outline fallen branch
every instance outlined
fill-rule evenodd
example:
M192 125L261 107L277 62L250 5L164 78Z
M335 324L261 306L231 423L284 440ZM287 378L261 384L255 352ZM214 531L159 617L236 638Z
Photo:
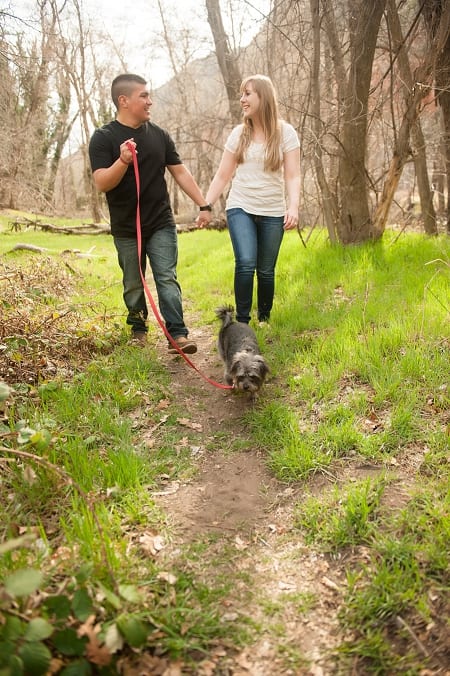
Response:
M204 225L202 229L209 230L217 230L221 231L227 228L226 222L224 218L213 218L208 225ZM200 229L194 220L193 222L187 223L177 223L176 226L177 232L181 234L182 233L194 231Z
M52 250L44 247L40 247L35 245L23 243L18 243L9 251L26 250L35 252L40 253L52 252ZM91 253L92 247L88 252L84 253L78 249L66 249L60 252L61 255L69 254L73 254L80 258L84 258L99 257L99 255Z
M399 615L396 615L395 622L397 627L405 629L418 648L426 657L430 659L434 659L441 667L441 668L445 669L445 666L442 662L437 656L430 653L430 652L423 643L418 637L407 622Z
M22 217L8 223L13 231L21 231L23 226L27 229L29 228L40 229L44 231L52 232L60 234L74 234L85 235L108 234L110 233L110 228L109 224L100 224L88 223L70 227L63 226L59 226L49 223L43 223L37 219L33 220L26 217Z
M27 250L41 253L50 251L49 250L49 249L30 244L28 244L20 243L16 245L9 251L23 250Z

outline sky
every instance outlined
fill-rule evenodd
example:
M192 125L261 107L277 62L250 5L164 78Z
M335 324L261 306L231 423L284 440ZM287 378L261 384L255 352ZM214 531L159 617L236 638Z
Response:
M95 17L96 27L103 29L111 35L118 44L124 44L128 69L137 72L142 72L143 60L152 64L151 83L153 87L158 87L168 81L172 75L165 50L158 51L154 43L161 41L162 25L157 0L134 0L120 4L111 0L82 0L84 6L89 15ZM204 0L160 0L168 23L179 31L183 28L194 30L198 38L193 58L200 58L207 55L213 48L211 31L207 21L207 13ZM229 35L240 32L239 42L241 46L247 45L259 30L270 8L271 0L221 0L221 6L225 29ZM228 6L233 6L233 16L230 20Z

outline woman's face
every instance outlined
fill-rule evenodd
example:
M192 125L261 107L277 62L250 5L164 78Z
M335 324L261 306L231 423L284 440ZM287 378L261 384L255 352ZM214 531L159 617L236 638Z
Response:
M260 106L260 98L254 89L252 82L248 82L243 91L240 98L240 104L242 108L244 118L254 118L258 113Z

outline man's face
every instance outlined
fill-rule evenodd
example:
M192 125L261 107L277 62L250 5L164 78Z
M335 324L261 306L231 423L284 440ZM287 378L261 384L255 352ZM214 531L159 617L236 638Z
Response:
M130 96L123 95L122 108L126 114L128 116L133 119L136 123L144 123L150 119L150 111L152 104L151 97L146 85L139 85L138 83Z

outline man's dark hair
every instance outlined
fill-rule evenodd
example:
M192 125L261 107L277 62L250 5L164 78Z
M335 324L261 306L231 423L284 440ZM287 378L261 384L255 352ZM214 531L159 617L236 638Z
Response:
M136 84L146 85L146 81L144 78L135 74L125 73L117 76L113 81L111 87L111 95L113 102L118 110L118 100L120 95L131 96Z

